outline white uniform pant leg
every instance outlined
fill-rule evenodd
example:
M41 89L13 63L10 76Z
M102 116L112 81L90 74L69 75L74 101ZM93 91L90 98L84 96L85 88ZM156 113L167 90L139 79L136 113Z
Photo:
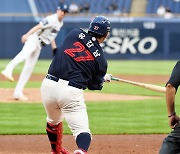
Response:
M81 133L82 133L86 132L90 134L89 123L87 112L86 105L84 104L84 100L82 100L78 103L82 104L75 107L70 110L65 111L63 110L64 112L63 113L66 120L68 124L68 126L71 130L73 134L73 135L75 138Z
M39 44L38 37L36 35L32 35L32 37L31 35L25 43L22 49L9 63L6 67L6 70L12 74L14 68L20 63L26 60L32 53L37 47L38 42Z
M47 79L44 79L41 88L41 94L43 102L47 115L47 122L49 122L55 125L56 125L65 119L67 121L68 125L72 132L75 137L76 137L81 133L86 132L90 133L88 117L85 103L84 102L83 90L66 85L69 83L64 83L60 81L59 82L55 82L51 80Z
M54 93L57 93L58 89L56 88L57 82L55 82L51 80L45 78L42 83L40 90L41 90L41 96L43 103L47 116L46 121L47 119L47 122L52 124L53 125L57 125L61 122L62 122L64 118L61 111L61 106L60 108L59 103L56 97L56 94Z
M31 75L35 65L39 57L40 53L41 47L38 47L36 44L36 49L27 57L22 71L19 78L16 86L14 92L14 97L20 97L23 93L24 86L25 86Z

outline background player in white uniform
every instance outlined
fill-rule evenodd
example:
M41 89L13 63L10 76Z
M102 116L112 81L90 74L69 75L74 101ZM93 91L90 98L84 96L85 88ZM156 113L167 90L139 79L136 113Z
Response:
M1 73L10 81L14 81L14 79L12 75L13 71L13 70L16 66L17 65L22 62L25 61L24 67L21 73L14 92L14 98L18 100L27 100L27 97L24 96L23 91L25 85L29 79L40 54L42 47L46 45L51 44L53 51L55 51L56 47L55 39L58 33L63 25L63 21L62 21L64 17L68 11L68 9L67 5L63 4L62 4L57 7L57 9L56 13L48 16L44 19L38 24L31 29L25 34L21 37L22 43L25 43L22 49L16 56L6 67Z

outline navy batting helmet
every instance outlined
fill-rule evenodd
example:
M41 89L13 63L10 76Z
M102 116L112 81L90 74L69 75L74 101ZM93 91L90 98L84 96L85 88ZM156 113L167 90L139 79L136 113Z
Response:
M91 32L101 35L104 35L105 33L110 31L110 22L106 17L102 16L97 16L91 21L88 31Z
M59 4L57 8L59 10L61 10L65 12L69 12L69 9L67 5L65 4Z

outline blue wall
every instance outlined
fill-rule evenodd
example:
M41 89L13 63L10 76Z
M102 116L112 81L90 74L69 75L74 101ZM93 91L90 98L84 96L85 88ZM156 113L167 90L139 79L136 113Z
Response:
M125 19L121 18L110 18L112 25L111 35L108 38L104 44L102 44L107 58L110 59L179 59L180 55L180 19L171 19L149 18L131 18ZM12 58L20 51L23 46L21 42L21 36L25 33L32 27L38 23L31 22L0 22L0 58ZM70 19L66 18L64 21L64 25L58 36L56 40L57 44L60 44L65 35L71 30L77 27L81 27L87 29L91 18L87 18L83 20L79 19ZM47 59L52 57L50 46L46 46L42 51L40 57L42 59Z

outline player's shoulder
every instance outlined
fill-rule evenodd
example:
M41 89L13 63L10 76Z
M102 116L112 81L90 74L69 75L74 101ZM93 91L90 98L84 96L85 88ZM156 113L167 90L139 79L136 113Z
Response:
M79 38L82 36L80 35L86 36L85 33L82 29L78 28L75 28L71 30L68 35L71 35L71 38L73 36Z
M40 21L41 24L42 22L44 26L45 25L49 23L49 21L56 19L55 18L55 14L52 14L45 17L42 17Z
M71 31L74 33L80 34L81 33L86 33L83 29L79 28L75 28Z
M79 39L82 40L88 40L92 38L91 35L88 34L84 29L80 28L76 28L72 31L77 34Z
M55 13L53 14L49 14L51 15L46 16L46 18L56 18L57 16L57 14Z
M58 17L56 13L54 14L49 15L46 17L46 21L47 20L50 22L57 22L58 21Z

